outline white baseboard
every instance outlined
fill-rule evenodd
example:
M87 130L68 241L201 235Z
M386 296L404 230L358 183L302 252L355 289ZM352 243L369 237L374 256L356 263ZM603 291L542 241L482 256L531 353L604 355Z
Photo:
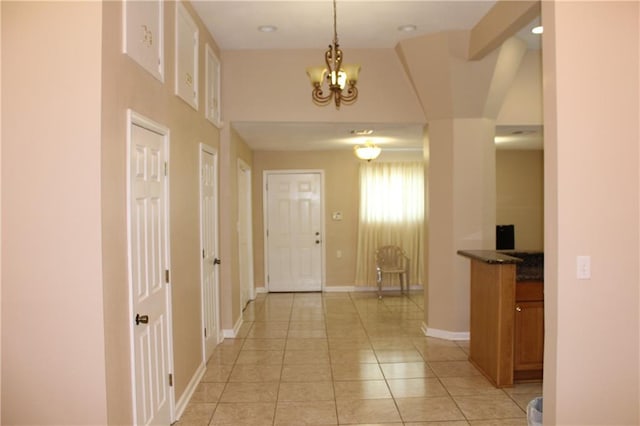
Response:
M464 341L470 339L470 332L452 332L452 331L429 328L423 321L421 329L424 334L428 337L432 337L442 339L454 341Z
M206 371L206 367L204 363L201 363L189 382L185 390L176 405L175 410L176 417L175 420L179 420L183 414L197 387L204 375Z
M236 338L241 327L243 323L243 319L241 315L236 322L233 328L234 329L224 329L222 330L223 338Z

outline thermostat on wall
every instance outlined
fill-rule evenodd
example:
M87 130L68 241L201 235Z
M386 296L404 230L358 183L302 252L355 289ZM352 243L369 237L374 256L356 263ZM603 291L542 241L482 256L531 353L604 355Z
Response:
M342 219L342 212L337 211L332 213L332 220L337 221L343 220Z

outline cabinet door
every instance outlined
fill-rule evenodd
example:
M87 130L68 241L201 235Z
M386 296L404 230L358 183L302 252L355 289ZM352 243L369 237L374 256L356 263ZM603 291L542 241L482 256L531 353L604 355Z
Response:
M541 370L543 367L544 343L544 302L539 301L533 302L520 302L516 303L515 321L515 339L514 344L515 348L514 370Z

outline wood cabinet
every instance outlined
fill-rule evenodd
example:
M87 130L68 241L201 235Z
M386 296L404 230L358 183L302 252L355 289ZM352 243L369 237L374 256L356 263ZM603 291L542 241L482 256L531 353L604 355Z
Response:
M542 379L544 351L544 305L543 282L518 282L516 286L516 298L514 320L514 380L535 380Z

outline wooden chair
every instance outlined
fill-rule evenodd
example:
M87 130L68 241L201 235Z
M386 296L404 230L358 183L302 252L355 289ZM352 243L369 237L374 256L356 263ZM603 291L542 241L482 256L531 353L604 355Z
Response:
M378 248L376 251L376 279L378 287L378 296L380 300L382 297L382 288L383 276L386 274L398 274L399 278L401 294L404 292L404 286L406 285L408 291L409 263L409 259L400 247L392 245L387 245Z

